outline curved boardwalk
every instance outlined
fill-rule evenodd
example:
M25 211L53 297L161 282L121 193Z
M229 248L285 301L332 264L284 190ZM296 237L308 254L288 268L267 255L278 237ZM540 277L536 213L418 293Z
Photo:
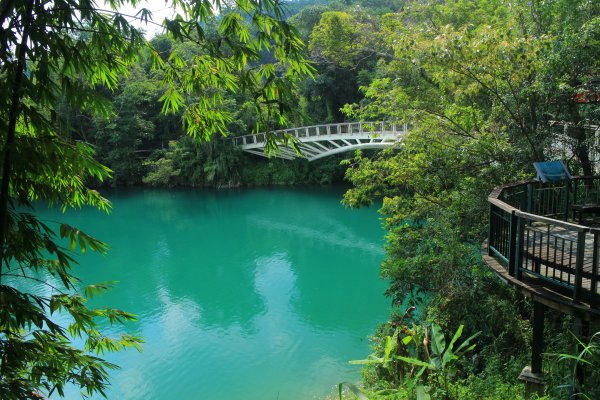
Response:
M536 181L517 183L497 188L489 195L490 211L490 229L484 259L504 280L516 286L519 290L550 307L566 313L577 313L587 320L600 318L600 294L598 290L599 272L598 265L600 232L594 219L587 218L584 224L575 223L572 219L574 209L583 204L598 204L600 193L600 177L578 177L570 181L545 185Z
M407 125L387 122L354 122L350 123L344 123L308 126L277 130L269 134L277 140L278 150L270 156L287 159L302 157L312 161L338 153L360 149L383 148L391 146L401 141L402 137L408 132ZM235 137L230 139L234 145L247 152L267 157L270 155L265 152L268 135L263 133ZM293 140L301 151L301 155L297 153L290 144Z
M544 349L544 315L546 307L575 316L574 332L585 339L589 335L590 323L600 321L599 265L600 249L600 222L584 211L600 211L600 177L579 177L556 183L542 183L537 181L519 182L496 188L488 198L490 205L488 240L482 245L482 255L485 262L502 279L525 295L532 298L534 307L532 321L533 328L531 366L525 367L520 377L531 390L539 391L543 387L542 356ZM573 220L577 211L578 221Z

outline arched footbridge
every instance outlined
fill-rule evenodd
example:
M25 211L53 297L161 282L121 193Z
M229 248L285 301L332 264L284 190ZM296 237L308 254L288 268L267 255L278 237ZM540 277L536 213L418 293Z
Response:
M360 149L373 149L389 147L401 141L403 137L408 131L407 125L387 122L354 122L298 127L272 131L273 136L279 139L289 138L295 140L302 153L300 156L289 144L279 144L279 150L271 156L287 159L302 157L312 161L335 154ZM263 133L235 137L231 139L234 145L247 152L263 156L269 156L265 151L265 146L267 142L267 135Z

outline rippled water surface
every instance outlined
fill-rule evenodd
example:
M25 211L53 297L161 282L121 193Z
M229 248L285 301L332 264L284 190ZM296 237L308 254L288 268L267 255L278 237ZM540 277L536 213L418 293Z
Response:
M103 257L89 254L81 258L77 273L87 283L118 279L118 287L92 304L121 308L139 315L139 321L110 331L116 333L125 330L143 335L145 342L142 353L132 350L106 356L123 368L112 373L112 386L108 393L110 399L279 399L286 400L322 398L339 382L358 380L360 367L349 365L348 360L364 358L369 353L368 338L377 324L388 319L388 302L383 296L386 284L378 279L378 266L383 257L383 233L375 209L349 210L339 205L342 189L319 188L219 191L122 191L106 194L114 204L110 217L92 209L60 216L48 210L39 211L42 218L65 220L112 245L109 254Z

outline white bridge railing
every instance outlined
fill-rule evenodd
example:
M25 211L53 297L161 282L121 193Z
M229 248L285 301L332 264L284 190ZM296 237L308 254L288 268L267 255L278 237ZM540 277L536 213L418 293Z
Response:
M317 125L283 129L274 131L270 134L277 139L282 139L286 136L295 139L302 152L300 156L288 145L279 144L279 150L272 156L290 159L300 157L304 157L311 161L333 154L357 149L372 148L384 148L399 142L408 131L408 125L382 121L383 122L357 122ZM267 141L267 133L258 133L231 138L232 143L245 151L262 156L268 156L264 152L264 148Z

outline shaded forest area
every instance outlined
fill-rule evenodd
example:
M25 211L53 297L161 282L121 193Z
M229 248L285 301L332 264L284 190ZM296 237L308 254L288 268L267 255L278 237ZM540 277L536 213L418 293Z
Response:
M304 160L285 161L273 158L264 159L233 149L223 137L255 133L260 122L250 93L232 92L222 88L220 95L225 98L219 107L226 110L228 117L223 134L200 143L187 136L181 112L163 114L161 100L168 88L163 84L164 75L152 68L152 56L139 58L130 68L127 75L120 78L114 91L105 91L109 115L97 115L65 107L61 108L61 129L72 130L74 138L93 144L99 160L114 171L107 185L197 186L226 187L269 184L284 185L308 183L325 184L343 181L345 167L338 164L345 158L350 158L352 154L330 157L312 164ZM360 102L364 96L359 87L370 83L375 76L379 53L371 50L364 38L374 32L383 14L400 9L400 3L386 2L333 3L325 4L321 0L284 3L283 9L290 24L298 29L300 37L307 45L307 55L315 69L314 77L305 77L293 94L294 108L287 126L299 126L348 121L342 110L343 105ZM158 35L149 40L165 63L177 57L189 60L205 51L191 41L179 41L168 35ZM219 37L217 24L206 26L207 36ZM262 61L255 62L250 68L257 68L264 62L272 61L270 52L264 52ZM275 121L275 125L261 124L259 131L281 127Z

